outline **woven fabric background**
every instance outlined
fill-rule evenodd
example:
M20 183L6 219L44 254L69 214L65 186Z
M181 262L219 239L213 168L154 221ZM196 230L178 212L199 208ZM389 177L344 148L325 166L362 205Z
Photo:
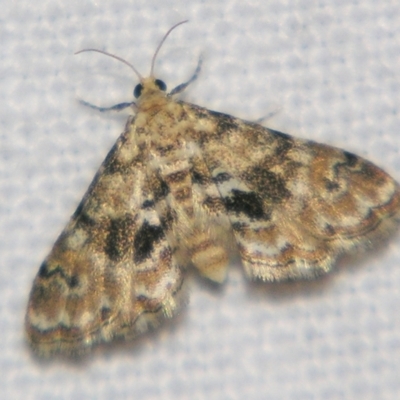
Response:
M203 53L204 65L200 78L185 91L183 100L250 120L272 115L264 124L284 132L341 147L372 160L400 181L400 3L396 0L381 1L285 0L227 0L211 1L175 0L53 1L4 0L1 7L0 90L0 399L362 399L397 399L400 392L400 257L399 234L385 248L350 262L343 262L328 276L316 281L285 284L249 284L238 266L232 266L227 283L218 290L194 275L190 276L190 305L176 318L167 322L158 330L130 343L98 348L79 363L60 361L38 362L25 343L23 325L25 309L32 281L41 263L78 204L103 159L122 130L128 113L102 114L78 104L78 97L103 106L131 100L136 78L125 65L95 53L73 56L74 51L89 47L107 50L131 61L142 74L148 74L152 55L163 34L177 21L190 19L167 39L156 64L157 75L172 88L189 78L194 70L198 57Z

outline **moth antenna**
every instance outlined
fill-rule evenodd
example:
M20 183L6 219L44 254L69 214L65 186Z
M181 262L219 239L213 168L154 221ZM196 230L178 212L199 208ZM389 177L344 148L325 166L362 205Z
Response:
M84 49L79 51L73 54L78 54L84 52L97 52L105 55L118 60L123 63L130 67L135 73L138 77L141 82L144 79L134 66L125 60L117 56L101 50L89 48L90 49ZM169 33L168 31L167 35Z
M159 51L161 47L169 35L172 31L173 30L180 25L188 22L188 20L184 20L176 24L169 29L159 44L156 50L152 59L150 74L151 78L153 76L155 61Z

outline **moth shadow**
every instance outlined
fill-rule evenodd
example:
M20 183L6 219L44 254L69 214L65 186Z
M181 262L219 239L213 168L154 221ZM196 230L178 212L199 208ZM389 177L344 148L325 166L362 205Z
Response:
M183 301L176 314L171 318L160 319L159 324L153 328L137 336L128 339L120 338L113 338L111 342L97 344L92 348L88 348L86 352L69 355L59 354L46 358L31 352L34 361L42 367L50 367L55 360L59 364L78 369L86 368L87 364L100 359L110 360L121 355L138 358L144 353L148 353L149 349L155 349L159 345L173 336L188 321L187 314L191 310L188 306L189 286L192 292L196 286L209 293L217 299L223 297L229 284L229 280L223 284L215 283L202 277L193 269L186 270ZM251 300L259 302L265 301L279 303L293 303L299 298L318 298L335 286L336 282L345 274L356 277L360 269L365 268L368 263L376 263L387 251L388 239L372 249L350 255L344 255L337 261L332 270L327 273L309 280L297 280L278 282L248 281L246 285L246 294ZM232 260L230 268L234 270L235 278L247 280L238 257ZM389 242L396 242L400 236L400 232Z
M149 353L150 348L154 349L169 338L173 337L174 333L184 324L187 319L185 316L187 307L182 305L177 313L171 318L160 319L159 324L140 334L131 338L117 337L108 342L104 342L96 344L79 353L67 354L62 353L53 354L48 357L41 356L30 350L34 363L38 365L42 368L47 368L54 367L55 361L58 366L63 366L68 368L79 369L87 368L87 365L99 360L111 360L120 357L121 355L131 357L139 358L143 354ZM26 345L27 349L30 346Z
M160 320L159 325L155 326L135 337L127 339L121 338L114 339L112 342L99 344L91 356L96 358L109 359L117 358L122 355L136 358L140 358L142 354L149 354L149 350L153 349L154 350L163 343L169 341L170 338L174 337L176 332L185 324L187 319L186 317L187 307L181 307L177 314L176 314L171 318Z
M316 298L323 295L327 290L334 287L338 279L341 279L344 274L356 275L358 270L362 270L369 263L375 263L384 256L388 249L389 240L383 240L372 249L350 254L346 254L341 256L330 271L310 279L296 280L290 280L279 282L264 282L260 280L250 281L247 286L248 296L258 301L262 298L266 298L270 301L281 302L291 302L300 297L311 297ZM389 242L394 242L392 238ZM398 239L400 235L396 235Z

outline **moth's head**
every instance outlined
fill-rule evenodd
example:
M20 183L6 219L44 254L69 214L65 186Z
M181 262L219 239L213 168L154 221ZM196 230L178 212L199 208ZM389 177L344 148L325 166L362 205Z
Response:
M144 97L150 96L154 94L154 95L158 95L162 94L166 95L167 85L162 80L153 78L152 76L148 78L142 78L140 83L136 85L136 86L133 92L135 98L138 99L143 96Z

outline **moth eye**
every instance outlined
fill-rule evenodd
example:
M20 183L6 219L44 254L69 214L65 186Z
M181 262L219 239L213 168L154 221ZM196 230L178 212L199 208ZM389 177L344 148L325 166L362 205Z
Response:
M162 80L156 79L155 82L156 86L161 90L166 92L167 86Z
M139 98L141 94L143 89L143 85L141 84L137 84L135 88L133 93L135 98Z

